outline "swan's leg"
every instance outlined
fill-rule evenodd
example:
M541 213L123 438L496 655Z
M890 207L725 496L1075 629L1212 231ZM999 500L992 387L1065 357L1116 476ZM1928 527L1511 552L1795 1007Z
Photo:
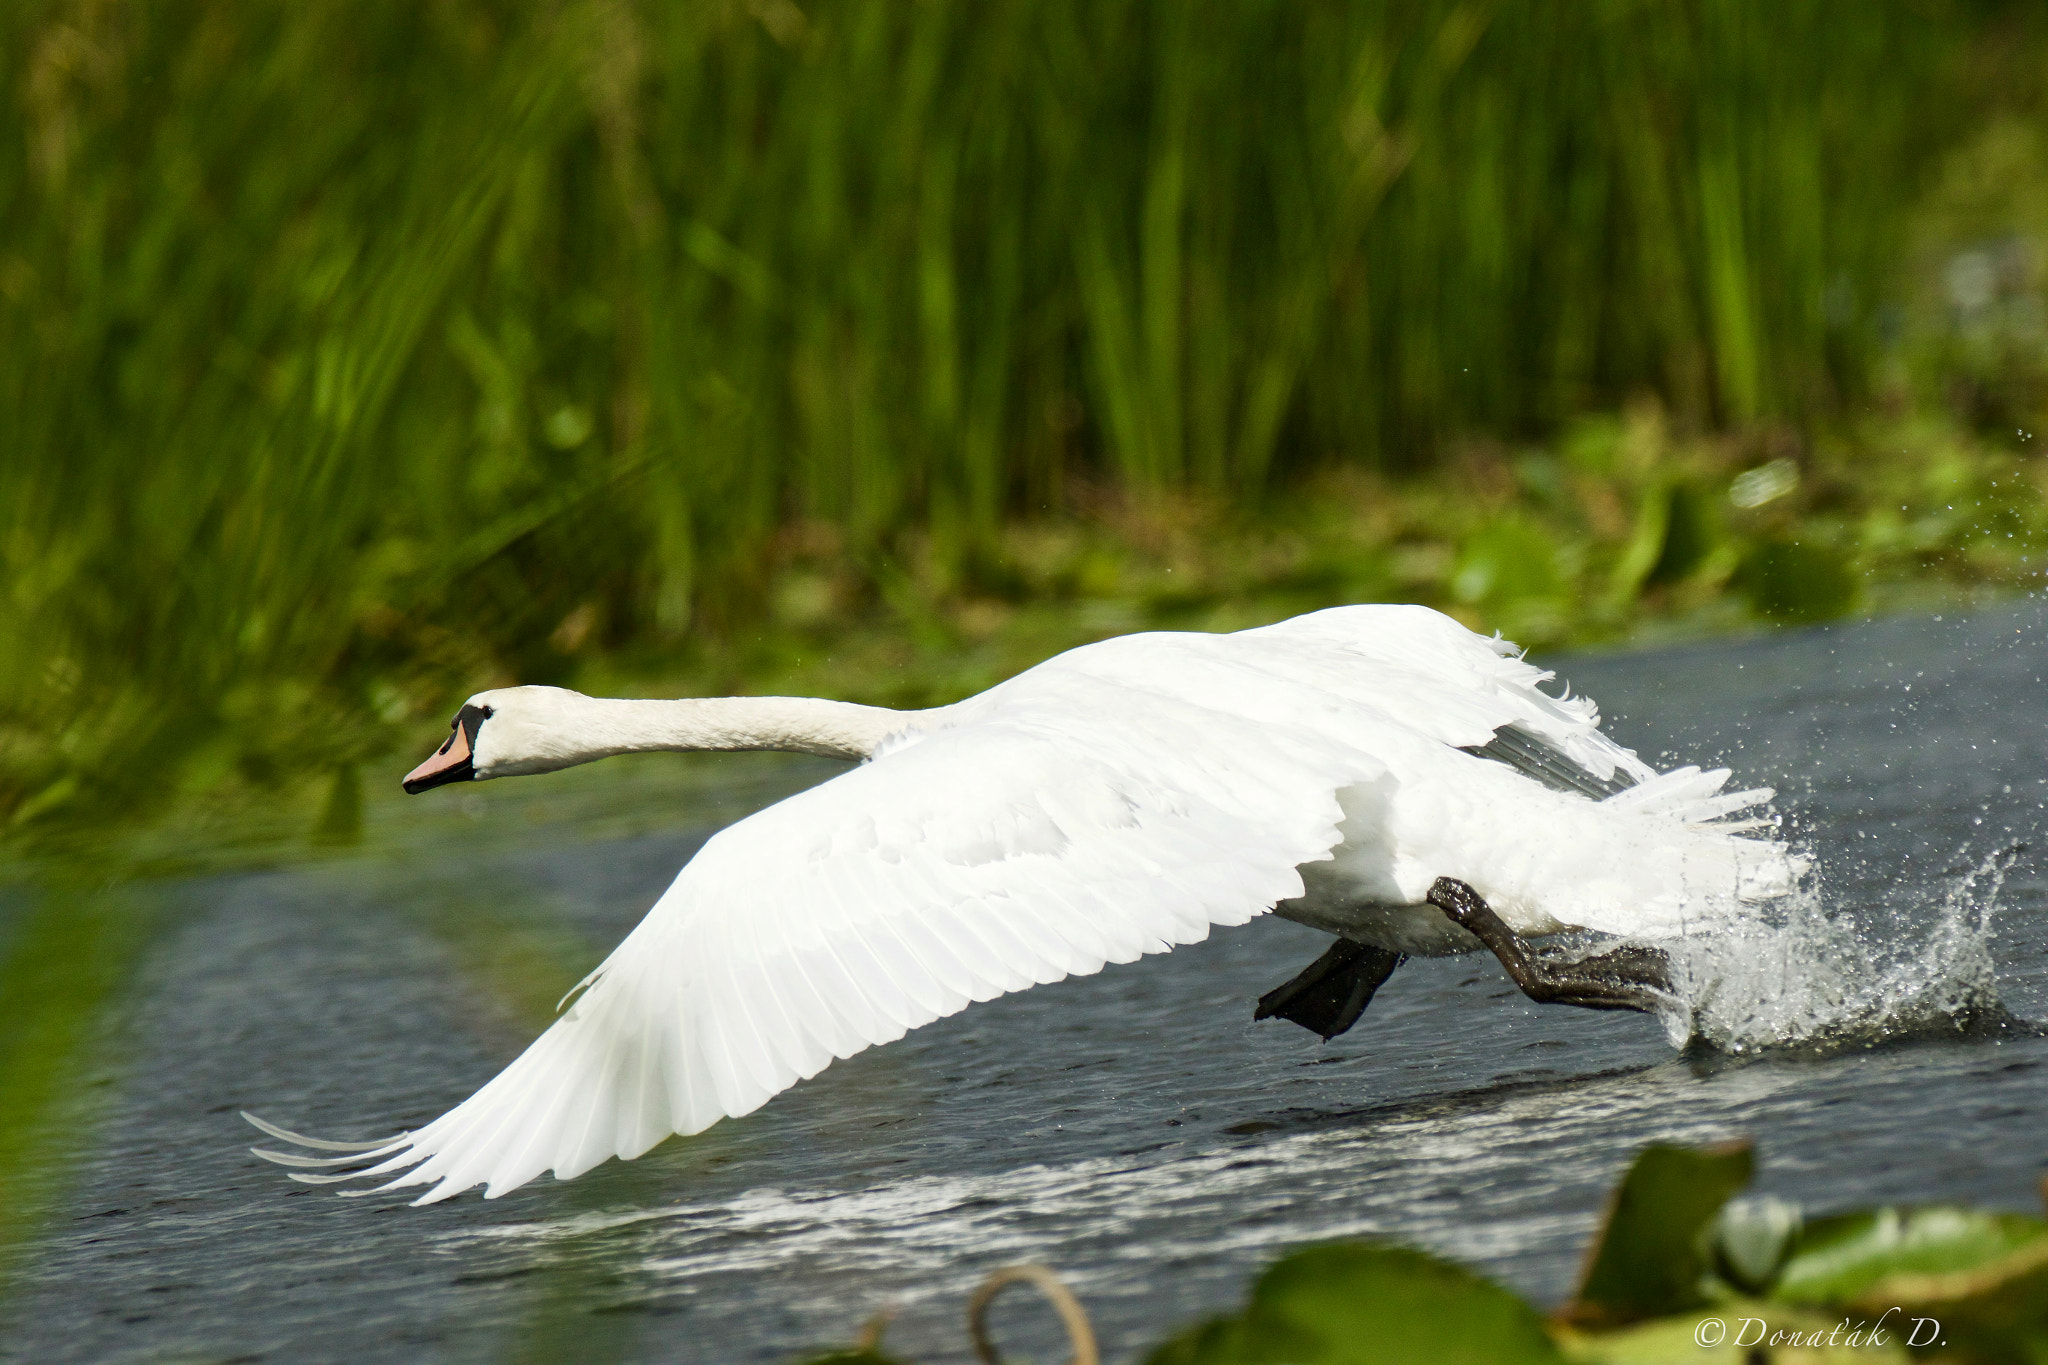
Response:
M1426 898L1492 950L1517 985L1531 999L1597 1009L1625 1009L1656 1013L1669 986L1668 968L1663 955L1653 949L1626 948L1574 963L1547 961L1531 951L1468 884L1445 876L1433 884Z
M1296 1023L1328 1041L1352 1028L1378 989L1405 958L1403 954L1339 938L1318 959L1291 980L1260 997L1254 1020L1277 1017Z

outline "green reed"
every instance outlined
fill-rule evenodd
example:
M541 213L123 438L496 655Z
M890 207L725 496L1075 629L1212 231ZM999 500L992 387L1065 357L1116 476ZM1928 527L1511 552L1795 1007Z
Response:
M794 542L823 535L871 595L915 624L918 600L957 584L1001 585L1004 526L1121 496L1187 491L1253 513L1319 470L1429 471L1452 437L1528 438L1648 393L1690 428L1825 424L1879 389L1904 218L1936 158L2002 98L1982 54L2039 47L2005 6L1599 0L1576 4L1122 0L706 0L702 3L337 0L25 0L0 15L0 82L20 124L0 156L0 823L106 816L238 779L342 772L465 683L566 678L577 657L749 639Z

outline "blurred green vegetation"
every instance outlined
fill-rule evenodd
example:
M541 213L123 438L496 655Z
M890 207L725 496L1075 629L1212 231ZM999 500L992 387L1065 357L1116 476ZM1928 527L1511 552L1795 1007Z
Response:
M0 78L19 129L0 154L0 844L45 849L199 798L289 788L318 840L345 843L360 822L362 765L430 734L464 693L518 679L614 690L804 690L890 702L945 700L1068 644L1150 624L1220 628L1352 599L1422 599L1535 645L1840 616L1935 584L1966 592L2034 584L2048 524L2030 432L2048 399L2046 21L2027 5L1609 0L1555 7L1424 0L1376 5L1239 0L1194 11L1171 0L709 0L695 5L487 0L21 0L0 10Z
M113 1099L123 1072L124 1019L119 1004L157 927L155 908L117 888L84 886L60 877L0 919L0 1098L0 1160L8 1174L0 1183L0 1311L23 1261L68 1191L68 1178L81 1150Z

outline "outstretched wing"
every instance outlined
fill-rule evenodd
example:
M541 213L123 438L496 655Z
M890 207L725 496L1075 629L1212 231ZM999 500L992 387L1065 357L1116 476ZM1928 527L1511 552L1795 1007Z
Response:
M385 1188L429 1184L423 1204L483 1182L495 1197L549 1170L567 1179L613 1156L636 1157L672 1132L691 1133L752 1109L828 1064L981 1000L1206 938L1211 926L1242 923L1303 890L1296 865L1325 857L1338 840L1338 789L1383 771L1374 757L1308 728L1255 722L1100 680L1068 676L973 723L925 737L732 826L708 842L567 1011L520 1057L470 1099L422 1129L362 1154L289 1165L371 1163L367 1170L310 1180L394 1175Z

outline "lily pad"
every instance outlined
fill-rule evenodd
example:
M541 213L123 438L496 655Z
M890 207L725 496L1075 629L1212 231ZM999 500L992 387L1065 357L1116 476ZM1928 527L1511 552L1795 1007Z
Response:
M1945 1277L1988 1267L2027 1247L2048 1251L2048 1224L2035 1217L1950 1206L1909 1209L1886 1208L1834 1216L1809 1223L1795 1241L1774 1289L1774 1297L1787 1302L1835 1304L1861 1299L1892 1277Z
M1216 1319L1174 1337L1147 1357L1147 1365L1398 1365L1421 1361L1484 1361L1500 1365L1560 1364L1563 1360L1534 1309L1504 1289L1454 1265L1419 1251L1339 1243L1284 1257L1260 1278L1243 1313Z
M1912 1359L1896 1321L1875 1346L1868 1326L1860 1333L1837 1316L1776 1305L1737 1300L1596 1335L1583 1335L1561 1328L1562 1345L1575 1365L1748 1365L1762 1356L1777 1365L1822 1365L1825 1361L1877 1365Z
M1993 1361L2048 1359L2048 1225L2034 1217L1944 1206L1847 1214L1813 1224L1795 1245L1775 1292L1781 1300L1826 1303L1872 1318L1888 1315L1913 1345L1942 1347L1961 1359Z

